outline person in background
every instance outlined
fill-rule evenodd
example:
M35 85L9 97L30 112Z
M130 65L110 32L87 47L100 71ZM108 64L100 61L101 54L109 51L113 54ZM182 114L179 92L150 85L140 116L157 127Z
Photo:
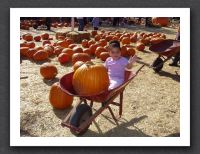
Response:
M180 50L174 57L174 59L172 59L172 63L168 64L171 66L178 66L178 62L180 61ZM175 40L181 41L180 40L180 27L179 25L178 30Z
M50 30L51 24L51 18L50 17L46 17L46 22L47 30Z
M84 29L84 21L83 17L77 17L78 22L79 24L78 31L83 31Z
M92 21L92 23L94 30L98 30L99 24L99 17L94 17Z

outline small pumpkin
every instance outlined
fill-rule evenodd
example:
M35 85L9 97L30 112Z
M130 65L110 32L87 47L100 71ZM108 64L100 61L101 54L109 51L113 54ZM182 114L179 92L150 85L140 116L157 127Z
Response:
M48 52L49 56L53 56L54 54L54 47L50 45L46 44L44 47L44 51Z
M74 89L78 94L83 95L87 95L92 96L90 95L95 95L99 94L108 90L109 83L109 79L108 75L107 70L103 65L99 64L95 64L91 62L87 62L84 64L75 71L73 77L72 82Z
M62 64L66 63L70 61L70 56L66 53L61 53L60 55L59 53L58 60L61 64Z
M37 35L39 36L35 36L34 38L35 42L40 42L41 40L41 36Z
M126 44L130 44L131 41L129 37L123 37L122 39L122 43L123 45Z
M94 40L90 40L89 42L88 40L88 44L89 48L92 44L95 44L95 41Z
M102 38L101 37L100 35L96 35L94 39L96 40L94 41L98 41Z
M94 55L97 47L99 47L95 44L91 44L89 48L91 51L92 55Z
M54 50L54 54L58 56L62 51L64 48L59 46L56 46Z
M83 48L83 53L87 53L88 55L92 55L92 53L90 49L88 48L84 49Z
M64 48L62 51L62 53L66 53L70 56L69 57L71 61L72 56L74 53L73 49L68 48Z
M45 33L41 34L42 41L43 40L48 40L49 38L49 34L48 33Z
M27 54L27 53L29 49L29 47L20 47L20 54L21 56L25 56L26 58Z
M27 53L26 54L27 57L31 59L33 58L33 56L37 51L37 50L33 48L34 49L29 49Z
M43 50L40 50L36 52L33 56L33 58L34 60L40 62L38 61L43 61L48 59L49 55L47 54L49 53Z
M167 17L153 17L152 19L152 23L155 25L166 26L169 24L169 18Z
M97 31L96 30L92 30L91 33L92 37L96 36L97 35Z
M76 44L71 44L67 47L72 49L77 46Z
M125 56L123 57L129 56L127 51L127 47L126 46L122 46L121 49L121 56Z
M82 47L87 48L89 47L88 42L88 40L84 39L83 39L81 43Z
M51 44L51 41L49 40L44 40L42 44L43 44L44 47L46 44Z
M73 96L71 96L65 93L60 87L59 83L57 82L55 83L51 86L51 87L49 95L49 99L50 103L54 108L59 109L65 109L69 107L70 107L73 102Z
M103 47L97 47L95 53L96 57L100 58L100 54L103 52L107 52L107 50Z
M33 36L31 34L27 33L27 34L22 35L22 38L26 41L33 41Z
M48 63L45 63L41 65L40 69L40 73L43 77L45 79L50 80L55 78L58 72L56 67L52 64Z
M68 48L69 44L64 40L60 40L62 41L58 41L56 44L56 45L64 48Z
M89 55L85 53L75 53L74 55L73 53L72 60L72 64L74 64L78 61L83 61L84 62L91 61L91 59Z
M83 49L80 47L77 46L73 48L73 52L76 53L83 53Z
M134 48L127 48L127 52L129 56L134 56L136 52Z
M109 53L107 52L101 52L100 57L101 60L104 61L109 57L110 57Z
M73 70L75 71L86 62L81 61L77 61L73 66Z
M145 45L143 43L139 42L136 44L136 49L140 51L144 51L145 47Z
M35 43L33 42L28 42L26 43L27 47L31 48L35 48Z

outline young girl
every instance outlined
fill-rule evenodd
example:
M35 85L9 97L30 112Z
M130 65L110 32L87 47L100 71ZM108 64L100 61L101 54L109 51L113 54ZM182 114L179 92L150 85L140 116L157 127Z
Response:
M108 69L108 73L110 82L109 89L113 89L121 85L124 81L125 69L131 69L133 64L136 60L136 56L130 57L130 59L128 60L125 58L121 56L121 52L120 43L117 41L111 41L109 44L109 51L110 57L106 59L104 66Z

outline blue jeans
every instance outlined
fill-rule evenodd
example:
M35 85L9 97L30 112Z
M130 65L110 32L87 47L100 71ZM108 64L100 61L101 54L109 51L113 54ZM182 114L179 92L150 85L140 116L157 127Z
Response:
M84 20L82 19L78 19L79 27L78 26L78 31L83 31L84 27Z

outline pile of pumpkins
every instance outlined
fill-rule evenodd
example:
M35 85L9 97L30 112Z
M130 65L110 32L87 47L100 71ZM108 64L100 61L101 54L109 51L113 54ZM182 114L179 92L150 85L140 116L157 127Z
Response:
M119 31L111 32L106 32L103 30L99 31L91 31L91 34L94 39L89 40L83 39L80 45L75 44L71 38L65 37L59 37L56 42L52 43L50 37L48 33L44 33L41 35L33 36L30 34L23 34L21 39L25 40L20 45L20 55L33 60L37 62L46 60L52 56L57 56L57 60L62 64L70 62L73 66L74 72L73 85L78 94L87 95L94 95L103 91L108 88L109 84L109 80L106 71L105 67L103 65L93 64L90 59L95 56L95 57L100 58L103 62L109 57L108 46L108 42L112 40L117 40L121 42L121 56L127 57L135 55L136 50L143 51L146 45L154 44L166 39L166 35L159 33L148 33L150 34L136 32L130 33L125 32L121 33ZM68 95L61 90L58 82L52 85L50 92L49 97L50 102L54 108L63 109L69 107L73 101L73 97ZM55 78L58 72L57 68L53 64L49 63L43 63L40 68L40 73L44 79L51 80ZM96 79L91 82L88 76L83 74L90 74ZM42 42L42 46L38 47L35 47L35 42ZM95 81L101 83L95 87L94 84L89 84ZM135 43L135 49L129 44ZM88 87L83 89L80 87ZM103 74L100 77L99 74ZM96 72L97 74L93 73Z

